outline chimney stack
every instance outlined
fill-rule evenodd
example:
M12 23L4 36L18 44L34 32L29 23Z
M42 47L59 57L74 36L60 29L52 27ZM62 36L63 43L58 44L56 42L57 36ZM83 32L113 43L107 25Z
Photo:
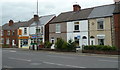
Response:
M120 0L114 0L115 3L120 3Z
M39 16L38 15L34 15L34 21L39 21Z
M10 20L9 22L9 26L13 25L14 21L13 23L13 20Z
M81 8L78 4L74 4L73 6L73 10L74 12L82 10L81 9Z

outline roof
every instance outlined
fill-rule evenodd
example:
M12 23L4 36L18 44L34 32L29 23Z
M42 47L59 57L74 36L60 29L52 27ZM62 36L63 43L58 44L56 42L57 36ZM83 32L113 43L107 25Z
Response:
M114 14L119 13L120 13L120 2L116 4L115 3L115 7Z
M99 6L96 7L84 9L81 10L76 12L73 11L69 12L64 12L60 14L54 19L50 22L52 23L56 23L63 22L75 21L78 20L82 20L86 19L95 18L105 17L112 16L115 8L115 4L111 4L107 5ZM118 10L117 8L116 10Z
M44 25L48 23L50 21L55 17L55 14L51 15L48 15L39 17L39 24L37 25ZM27 23L31 23L30 27L31 26L36 26L35 21L34 23L34 19L31 19L31 21Z
M19 28L20 27L29 27L33 22L34 24L34 18L32 18L28 21L20 22L16 22L12 24L14 25L9 26L9 23L4 24L2 27L3 30L14 30ZM55 18L55 15L49 15L45 16L41 16L40 19L39 19L41 24L45 24L49 22L54 16Z
M109 4L111 5L107 5L95 7L94 8L90 14L88 18L98 18L103 17L112 16L115 8L115 5L113 4Z
M29 25L27 23L27 21L23 21L25 22L16 22L12 24L14 25L9 26L9 23L4 24L2 27L3 30L14 30L19 28L20 27Z
M64 12L59 15L49 23L53 23L64 22L70 21L79 20L87 19L87 18L93 9L94 8L90 8L86 9L83 9L79 11L73 12L75 11L65 12Z
M39 20L41 21L39 22L43 25L46 24L52 19L54 19L52 18L56 16L54 15L48 15L44 16L41 16Z

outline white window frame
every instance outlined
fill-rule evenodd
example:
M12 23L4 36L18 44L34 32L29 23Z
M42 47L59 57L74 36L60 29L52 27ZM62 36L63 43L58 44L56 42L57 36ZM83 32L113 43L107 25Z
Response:
M8 37L10 34L10 30L8 30L7 33Z
M12 35L14 35L15 34L15 31L12 31ZM14 33L14 34L13 34L13 33Z
M56 24L56 33L61 33L61 25L60 24Z
M27 28L24 28L24 35L28 34L27 33ZM25 32L25 30L26 30L26 31Z
M6 44L10 44L10 39L8 37L6 40Z
M80 25L79 24L81 23L77 22L74 22L74 31L79 31L80 29ZM75 26L78 25L79 27L79 29L77 30L75 30Z
M37 34L41 33L41 28L40 27L36 27L36 32ZM39 32L38 33L38 31L39 31Z
M100 18L98 19L97 20L97 30L104 30L105 28L105 22L104 18ZM103 23L103 29L99 27L98 26L99 22L98 24L99 21L103 21L102 25Z

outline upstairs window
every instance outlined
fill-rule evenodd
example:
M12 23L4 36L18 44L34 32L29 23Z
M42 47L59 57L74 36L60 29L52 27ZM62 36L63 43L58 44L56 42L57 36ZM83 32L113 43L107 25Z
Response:
M74 29L75 31L79 31L79 22L75 22L74 25Z
M27 28L24 28L24 34L27 34Z
M60 33L60 24L56 24L56 33Z
M10 35L10 31L9 32L8 30L7 35Z
M13 30L12 35L15 35L15 31L14 32Z
M41 34L43 34L43 27L41 27Z
M103 30L104 28L104 19L98 19L97 22L97 29L99 30Z
M36 27L36 33L39 34L40 32L40 27Z
M6 42L6 44L9 44L9 37Z

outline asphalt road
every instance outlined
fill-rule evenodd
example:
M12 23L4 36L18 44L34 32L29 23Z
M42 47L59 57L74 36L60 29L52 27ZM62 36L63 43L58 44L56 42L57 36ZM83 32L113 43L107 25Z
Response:
M2 67L5 68L118 68L118 57L108 56L94 55L90 56L92 55L77 54L59 53L44 51L30 51L26 50L12 49L3 49L2 52Z

